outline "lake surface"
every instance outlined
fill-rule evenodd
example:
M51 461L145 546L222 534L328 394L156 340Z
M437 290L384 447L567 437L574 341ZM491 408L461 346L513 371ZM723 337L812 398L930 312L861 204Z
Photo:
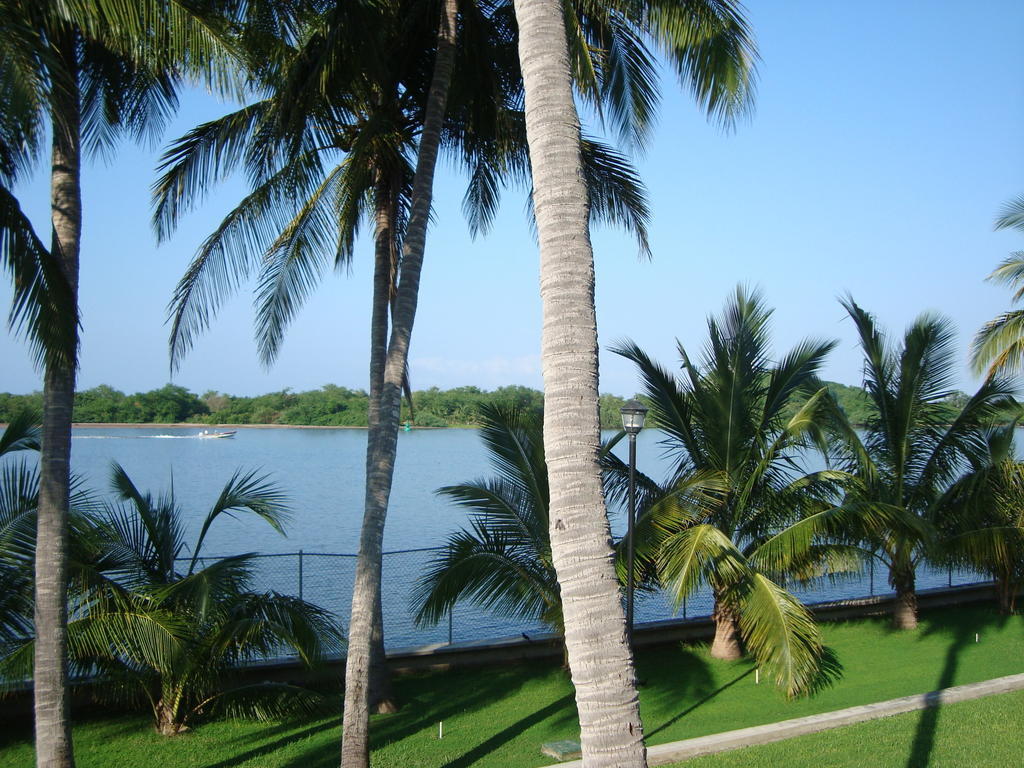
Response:
M110 497L109 479L112 462L121 463L140 491L158 494L172 487L184 514L188 542L193 541L207 512L234 471L256 469L269 475L287 494L292 515L284 538L258 518L219 519L208 534L203 553L210 556L254 552L266 555L257 561L257 587L300 595L331 610L344 619L348 613L353 569L363 511L366 429L241 428L234 439L198 439L199 427L84 428L73 430L72 467L87 487ZM465 524L468 512L433 493L439 487L490 476L491 468L476 429L441 429L400 432L394 483L385 534L384 584L386 633L389 648L453 641L458 642L541 632L544 627L498 617L470 605L457 606L450 625L422 629L413 623L411 590L437 551L423 551L443 544L448 534ZM867 574L862 578L796 593L808 602L886 592L885 573ZM656 432L648 429L638 436L638 468L662 479L670 468ZM663 594L637 595L637 622L669 618L676 613ZM919 588L976 581L976 575L926 571L919 575ZM679 610L693 616L710 614L710 595L700 592ZM620 536L626 528L623 510L609 510L613 533ZM615 449L625 459L628 448L625 439Z
M204 547L208 554L228 554L240 551L281 552L356 552L362 516L365 469L366 429L243 428L231 439L197 439L198 428L75 428L72 443L72 468L94 489L108 491L111 463L120 462L140 490L158 491L172 487L195 531L226 482L237 469L255 469L270 476L286 493L293 513L284 538L257 519L240 521L222 520L212 529ZM400 433L397 464L385 538L385 549L402 549L437 545L465 518L465 512L435 497L434 489L487 474L486 459L475 430L418 430Z

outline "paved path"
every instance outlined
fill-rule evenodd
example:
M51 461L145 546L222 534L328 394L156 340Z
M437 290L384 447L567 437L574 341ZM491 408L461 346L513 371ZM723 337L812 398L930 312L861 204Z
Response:
M744 747L763 744L870 720L941 705L1024 689L1024 673L976 683L968 684L931 692L799 718L648 747L648 765L653 766L674 763L698 756ZM556 764L561 768L582 768L582 760Z

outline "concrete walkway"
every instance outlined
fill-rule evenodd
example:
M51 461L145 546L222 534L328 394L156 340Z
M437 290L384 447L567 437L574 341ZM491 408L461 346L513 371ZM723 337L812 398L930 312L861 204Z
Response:
M1024 673L986 681L835 711L654 746L648 748L648 765L653 766L670 764L698 756L744 747L763 744L852 724L941 705L1024 689ZM582 768L582 760L556 764L561 768Z

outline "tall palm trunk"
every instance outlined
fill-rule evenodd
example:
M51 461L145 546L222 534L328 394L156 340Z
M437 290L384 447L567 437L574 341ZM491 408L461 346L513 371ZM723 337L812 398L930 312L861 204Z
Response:
M438 46L413 183L411 213L404 240L401 273L393 325L387 350L378 423L368 428L365 507L353 591L346 670L341 765L345 768L366 768L369 763L369 684L374 608L380 602L383 535L396 455L402 388L408 356L409 344L416 311L428 220L431 205L433 180L455 54L457 0L445 0L438 35Z
M35 569L35 610L34 694L36 759L38 768L72 768L74 763L68 707L66 557L70 477L71 429L76 370L74 363L64 365L48 362L44 373L43 412ZM57 43L67 81L54 86L51 106L53 131L51 185L52 251L61 265L70 288L73 301L77 304L81 216L80 171L81 167L80 114L75 41L71 32ZM75 325L76 317L61 318Z
M371 319L371 338L369 371L370 377L368 405L368 433L379 429L386 357L393 278L396 263L395 242L395 187L379 170L375 194L375 254ZM387 668L384 641L382 597L378 589L371 631L368 708L375 713L392 713L398 710L394 700Z
M581 169L579 124L572 95L562 4L559 0L516 0L515 9L519 30L519 52L525 87L527 136L533 175L535 212L540 243L540 269L543 310L542 360L545 391L544 440L550 487L550 542L563 604L566 644L580 721L583 758L586 766L645 766L646 758L630 649L626 643L625 620L615 573L598 460L600 437L598 411L597 338L594 299L594 265L588 225L588 197Z

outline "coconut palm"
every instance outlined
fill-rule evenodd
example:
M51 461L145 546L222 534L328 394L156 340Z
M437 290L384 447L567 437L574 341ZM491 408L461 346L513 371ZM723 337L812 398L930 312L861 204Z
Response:
M31 574L35 527L35 512L38 502L38 474L28 462L12 455L18 451L39 451L39 433L37 416L28 411L23 411L12 419L0 436L0 650L31 633L32 619L32 583Z
M878 559L889 571L889 582L896 593L892 622L896 628L911 629L917 627L916 567L934 553L942 496L969 468L984 466L989 449L985 431L996 418L1016 410L1012 387L999 377L989 378L951 418L950 405L954 334L948 320L931 314L920 315L906 331L900 345L891 344L872 316L847 296L842 304L856 325L864 357L864 383L873 413L862 435L847 429L837 440L845 470L857 476L858 484L847 491L846 504L883 506L898 512L899 525L860 529L862 554ZM857 539L858 530L851 528L849 536Z
M264 265L258 293L258 336L262 359L269 364L277 354L285 329L333 255L337 267L349 263L362 219L373 220L375 250L368 419L368 484L372 478L375 490L367 495L372 531L383 524L379 502L388 497L391 471L379 455L389 451L382 407L389 345L389 308L397 313L399 259L413 207L415 141L425 124L425 72L429 75L436 38L436 21L425 4L339 3L310 21L294 49L283 42L284 65L262 84L268 94L262 101L192 131L168 151L159 188L156 221L162 234L174 226L181 211L199 200L211 181L209 167L230 168L240 160L239 147L244 147L254 190L206 241L175 293L171 345L173 367L212 317L223 297L262 259ZM374 673L368 683L346 698L350 711L364 694L379 712L393 709L383 663L380 589L374 595L357 588L348 673L360 677L368 666ZM489 90L466 94L494 110L504 102L500 86L491 79ZM372 554L360 556L359 579L379 580L368 561L380 561ZM406 259L401 270L410 285L415 259ZM462 141L468 161L478 161L481 152ZM478 86L487 81L491 66L474 70ZM352 741L363 730L353 724L346 731ZM409 390L403 361L399 386ZM488 110L465 106L466 117ZM365 594L371 594L369 613L363 612ZM364 627L371 645L363 652ZM424 218L423 202L417 202L418 216ZM420 181L420 196L430 189Z
M989 573L995 582L999 611L1010 615L1014 610L1016 597L1024 577L1024 464L1015 458L1013 448L1016 419L1009 424L993 429L987 435L987 450L980 463L976 463L949 488L936 505L943 512L938 516L939 550L951 564Z
M986 372L990 376L1000 373L1007 374L1019 372L1024 361L1024 310L1017 309L1005 312L984 325L976 335L972 343L971 361L976 374ZM1024 252L1019 251L1012 254L1000 264L987 278L990 282L1005 285L1014 291L1013 302L1019 302L1024 296ZM996 229L1012 228L1024 233L1024 196L1007 203L996 222Z
M0 436L0 581L3 585L0 595L0 658L4 658L17 646L33 634L33 573L37 529L36 520L39 501L39 475L34 460L11 456L16 451L39 451L39 428L37 415L30 411L23 411L14 417ZM100 506L98 500L72 476L68 523L69 539L67 556L70 580L74 583L81 583L98 555L91 517Z
M471 599L506 616L542 621L559 635L563 630L561 602L551 557L548 529L548 488L540 414L486 404L480 408L480 433L496 475L492 478L442 488L437 491L470 511L469 527L450 535L442 552L432 561L414 593L414 602L418 607L416 621L434 625L461 600Z
M257 331L264 362L276 356L285 328L333 253L338 266L349 261L361 219L370 215L374 223L375 259L370 361L367 518L372 536L364 542L374 553L378 549L393 469L399 403L386 401L385 393L399 394L399 383L385 384L402 372L414 313L427 209L416 197L410 155L439 150L425 126L426 79L436 51L449 51L452 45L427 32L435 22L427 4L348 4L336 4L289 60L294 65L276 74L266 100L199 128L178 142L166 156L165 173L158 186L157 226L164 232L210 182L209 169L230 169L244 144L250 175L260 183L203 246L177 290L173 305L172 360L188 349L226 295L262 256ZM513 28L507 11L488 3L467 3L459 24L465 39L454 55L455 80L445 122L440 128L441 148L455 149L472 173L466 201L474 231L484 228L496 210L501 181L527 177L517 65L509 36ZM645 250L646 205L634 174L621 156L596 141L586 143L587 171L595 215L633 228ZM355 589L348 672L361 675L361 617L368 616L362 587ZM376 556L368 555L356 569L359 584L377 582ZM295 88L312 80L332 84L311 94ZM330 153L344 155L333 169L321 164ZM267 164L268 146L279 147L278 164ZM378 650L383 648L378 621L371 621ZM338 62L359 62L356 70L338 70ZM374 34L343 35L345 29L373 30ZM420 188L421 199L428 201L429 184ZM350 726L345 732L354 740L358 730ZM379 614L379 588L373 609ZM353 24L358 13L368 20ZM343 43L353 50L334 51ZM351 707L358 694L346 697ZM393 321L389 336L389 303Z
M203 544L210 529L225 517L255 515L280 532L288 514L282 494L268 479L253 472L238 472L229 480L204 518L194 544L187 546L182 511L172 492L159 497L140 492L120 466L114 465L111 482L121 502L93 517L86 533L90 558L73 581L68 643L75 667L96 679L99 690L116 698L145 699L151 707L156 731L171 736L187 729L198 717L215 712L266 719L318 706L323 701L313 692L290 685L240 682L235 671L243 663L291 650L308 666L341 650L341 638L332 615L302 600L272 592L252 591L253 554L217 558L204 556ZM30 672L32 635L7 648L3 664L8 679L20 679Z
M545 385L545 450L549 468L551 546L563 602L568 655L575 685L584 760L590 765L644 766L645 750L629 650L625 642L625 623L612 569L598 458L599 444L596 319L594 305L594 266L588 226L588 198L581 180L579 122L574 103L569 41L564 10L559 0L515 0L534 191L534 205L540 244L543 317L542 355ZM752 46L741 14L729 3L640 3L616 6L636 12L640 30L668 31L669 53L703 105L731 116L744 107L749 94Z
M34 684L37 765L73 766L65 692L66 606L64 602L66 575L64 559L70 487L70 428L78 345L77 301L82 214L81 163L82 153L109 150L120 135L142 137L166 118L175 105L174 80L187 71L212 73L214 60L228 58L224 26L212 21L211 7L203 6L206 17L201 23L192 4L145 0L130 9L101 1L60 4L5 0L0 8L5 21L0 69L4 105L0 113L0 232L0 251L16 282L13 317L27 335L44 370L44 399L38 519L35 621L39 637ZM39 158L47 125L50 134L52 239L48 249L35 233L11 191L13 182Z
M480 433L496 473L493 477L438 489L440 493L470 511L469 527L450 535L444 548L432 562L414 592L418 623L434 624L452 610L457 601L472 600L505 616L543 622L559 636L564 632L561 600L551 555L548 518L549 499L541 414L516 407L486 404L480 407ZM661 490L643 474L639 478L641 507L656 510L642 514L637 524L636 535L638 553L637 584L639 589L656 588L657 580L645 565L653 560L651 552L656 543L657 506L645 503ZM609 475L608 488L612 498L621 495L622 487L610 477L623 475L624 465L610 451L617 441L613 439L602 449L602 463ZM616 545L619 582L624 584L626 571L624 540ZM693 503L700 504L709 483L695 483L686 491Z
M675 461L659 496L648 494L662 534L657 558L662 579L678 603L702 584L710 585L714 599L713 619L716 631L710 654L716 658L737 659L742 655L741 641L790 695L808 692L821 679L822 640L809 612L781 585L786 577L809 578L822 575L824 564L837 565L836 552L821 541L821 533L839 525L846 512L838 508L835 482L844 478L831 470L805 471L803 455L824 448L828 392L816 375L835 342L805 341L773 363L769 356L769 311L759 293L738 288L720 317L708 320L709 339L699 363L679 344L683 373L680 381L630 342L614 349L638 366L654 425L665 432L664 446ZM694 504L692 490L696 477L704 488L701 504Z

